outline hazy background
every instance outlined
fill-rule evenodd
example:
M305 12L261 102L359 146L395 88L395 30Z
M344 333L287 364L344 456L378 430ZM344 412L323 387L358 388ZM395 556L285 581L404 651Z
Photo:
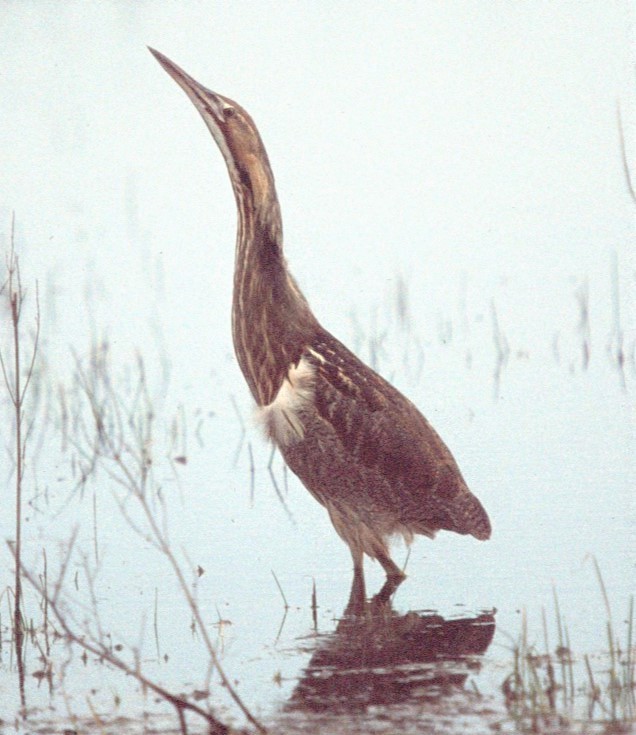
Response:
M224 164L195 111L146 50L146 44L155 46L208 86L239 101L255 116L269 151L282 204L288 258L313 307L327 327L346 338L350 309L382 296L400 273L432 308L456 298L464 277L470 306L500 295L516 335L535 339L545 331L545 321L573 306L563 282L609 271L610 252L619 252L622 288L634 288L634 219L620 155L615 108L620 101L629 149L634 150L634 70L630 51L632 19L630 3L480 3L349 3L3 2L2 9L0 146L2 151L0 202L4 234L15 210L18 245L28 279L39 279L45 319L58 321L49 348L62 350L85 339L91 325L113 329L112 339L134 341L153 319L180 370L179 352L206 369L219 364L212 350L231 353L228 314L235 221L234 203ZM609 309L609 277L592 283L594 310ZM633 312L622 316L633 330ZM76 308L93 294L90 308Z
M308 631L311 578L316 578L324 629L342 612L350 577L350 558L323 511L291 476L286 497L295 525L277 499L266 471L269 451L251 425L251 402L231 349L230 308L236 213L223 159L190 102L145 48L158 48L203 84L242 103L260 127L277 180L289 263L321 322L408 393L450 444L469 483L491 513L495 532L488 545L449 534L415 544L408 578L396 599L400 609L498 608L499 643L493 655L507 658L504 636L518 633L520 607L541 610L557 585L579 643L591 650L604 646L603 608L587 553L598 555L618 616L624 613L634 577L634 346L636 338L636 209L628 190L616 117L620 105L629 168L636 172L633 4L625 2L509 3L479 2L361 3L4 2L0 4L0 248L7 249L13 211L28 308L24 317L32 319L34 280L38 282L42 321L39 364L49 386L70 380L73 350L83 356L96 338L110 342L114 374L126 373L138 350L144 356L161 425L178 415L179 440L164 457L187 451L188 466L156 469L169 501L174 542L207 570L199 584L209 620L220 610L233 621L225 662L261 708L288 693L301 665L295 639ZM189 623L159 561L130 533L103 484L92 489L99 505L100 593L112 618L105 624L136 640L137 615L150 614L156 582L161 579L161 642L171 653L178 687L194 667L184 631ZM76 480L67 461L48 454L29 465L31 486L51 493L28 508L27 559L38 559L42 546L67 537L76 516L84 516L80 543L94 546L90 497L76 506L63 504ZM274 644L282 606L270 569L275 569L294 607L281 647ZM14 537L12 514L0 514L0 539ZM409 320L400 326L396 296L406 290ZM624 376L615 367L620 326L626 355ZM497 382L497 336L510 352ZM255 496L251 503L248 440L254 448ZM271 683L275 668L290 672L283 690ZM581 318L581 303L589 305L589 335ZM586 370L582 346L587 339L592 352ZM373 567L371 588L379 586L382 573ZM279 457L274 468L282 487L284 478ZM238 410L247 431L242 445Z

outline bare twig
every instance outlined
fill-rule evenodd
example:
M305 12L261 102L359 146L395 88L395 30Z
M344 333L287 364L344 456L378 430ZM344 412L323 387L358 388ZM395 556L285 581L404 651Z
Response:
M94 424L95 439L87 442L90 451L78 446L78 450L85 457L93 452L101 468L135 500L144 520L145 529L129 515L125 498L114 496L124 518L134 530L161 552L170 565L193 617L194 623L214 667L218 672L222 683L247 720L260 732L265 732L265 728L250 712L222 668L196 600L170 544L165 522L159 521L152 504L156 498L163 508L161 496L151 481L152 458L150 452L154 415L147 404L144 369L139 370L138 395L143 397L135 412L127 411L127 420L122 422L123 402L109 380L104 379L107 372L102 364L98 372L94 371L89 378L78 362L77 369L79 383L87 399Z
M271 570L272 574L280 593L283 600L285 610L289 610L289 605L281 585L274 571L275 570Z
M59 605L36 578L22 564L21 572L24 577L46 600L50 610L57 620L67 639L84 650L132 677L145 687L152 691L174 707L178 714L180 722L184 724L183 713L189 711L194 713L206 720L210 727L210 732L219 735L227 735L229 729L209 712L183 697L173 694L144 675L137 665L131 666L114 653L103 641L88 639L83 633L77 632L70 626L66 615ZM10 552L15 556L13 548L9 545ZM182 726L182 733L186 731Z
M36 326L30 361L22 383L21 344L21 320L22 308L25 296L20 277L19 261L15 251L15 216L13 216L11 226L11 246L6 261L7 278L2 290L6 289L10 318L12 338L13 380L9 375L1 349L0 352L0 363L5 386L13 407L15 426L15 542L13 547L16 559L13 620L19 679L20 697L23 710L26 706L24 688L23 648L24 630L21 613L22 595L21 577L23 481L27 439L30 429L24 430L23 424L25 417L24 408L25 398L33 375L38 346L40 327L40 317L38 291L36 282Z

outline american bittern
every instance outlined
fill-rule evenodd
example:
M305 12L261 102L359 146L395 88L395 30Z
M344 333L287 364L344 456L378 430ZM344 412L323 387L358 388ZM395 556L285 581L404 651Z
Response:
M433 428L410 401L366 365L320 325L290 273L283 254L281 215L269 160L257 128L248 113L235 102L204 87L159 52L150 49L161 65L186 93L202 117L224 156L237 203L238 219L232 314L233 341L238 362L255 400L264 431L312 495L327 509L335 529L350 548L354 566L354 588L364 591L363 554L378 560L386 572L388 586L394 589L405 576L389 555L388 539L400 533L409 543L415 533L433 537L440 528L486 540L492 533L488 516L477 498L468 489L452 455Z

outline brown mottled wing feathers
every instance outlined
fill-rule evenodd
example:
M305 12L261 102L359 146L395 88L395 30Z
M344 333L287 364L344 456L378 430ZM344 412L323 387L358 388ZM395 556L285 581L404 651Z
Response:
M389 481L392 497L385 499L394 507L398 504L402 522L417 531L418 523L424 533L442 528L460 533L469 533L479 538L489 538L490 526L487 515L476 497L470 493L450 452L434 430L412 403L328 333L324 332L316 337L305 356L316 368L315 404L322 419L330 424L353 463L360 463Z

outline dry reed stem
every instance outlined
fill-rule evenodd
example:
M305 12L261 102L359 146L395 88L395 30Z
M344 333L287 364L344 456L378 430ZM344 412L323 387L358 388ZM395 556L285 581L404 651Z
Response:
M21 612L22 598L21 561L22 553L22 522L23 482L27 440L33 421L25 432L23 426L25 418L25 400L34 372L35 361L37 356L40 331L40 315L38 291L36 284L35 334L34 334L30 360L26 369L24 383L22 383L22 365L21 344L23 337L21 330L21 320L25 294L21 281L18 257L15 251L15 215L11 222L10 249L6 259L7 279L0 290L0 294L6 290L10 318L12 341L13 373L12 380L1 349L0 352L0 365L6 389L13 407L15 426L14 450L15 454L15 535L14 552L16 560L14 591L13 627L19 678L20 702L24 713L26 707L25 690L25 676L23 656L24 628Z
M222 668L196 600L186 580L182 569L171 547L167 531L164 502L160 493L154 491L151 475L152 460L149 453L152 442L152 425L154 418L147 396L143 363L139 367L139 386L136 394L140 404L124 411L124 403L108 378L104 363L105 355L99 355L91 375L87 375L78 360L77 373L79 384L88 402L93 421L92 436L89 427L84 427L85 446L75 445L84 460L88 460L92 466L100 466L110 478L127 492L126 498L114 497L122 515L132 529L162 554L169 563L192 615L194 625L204 643L207 652L224 686L247 720L260 732L267 731L251 713ZM128 497L134 498L142 512L145 528L133 520L127 508ZM150 504L158 501L162 514L162 521L158 519L156 510ZM132 431L132 440L126 438Z
M104 642L105 638L101 639L87 638L85 631L77 632L70 625L67 614L62 610L57 599L53 598L31 572L22 565L21 570L23 576L40 595L47 600L48 607L55 617L65 636L69 641L132 677L142 685L155 693L174 707L178 714L180 723L184 723L183 716L184 711L190 711L203 718L211 727L210 733L226 735L230 732L227 727L209 712L184 698L170 692L144 675L138 666L131 666L114 653ZM70 558L75 537L74 535L68 548L67 559ZM13 548L9 545L10 552L15 556ZM182 726L182 732L188 732Z

